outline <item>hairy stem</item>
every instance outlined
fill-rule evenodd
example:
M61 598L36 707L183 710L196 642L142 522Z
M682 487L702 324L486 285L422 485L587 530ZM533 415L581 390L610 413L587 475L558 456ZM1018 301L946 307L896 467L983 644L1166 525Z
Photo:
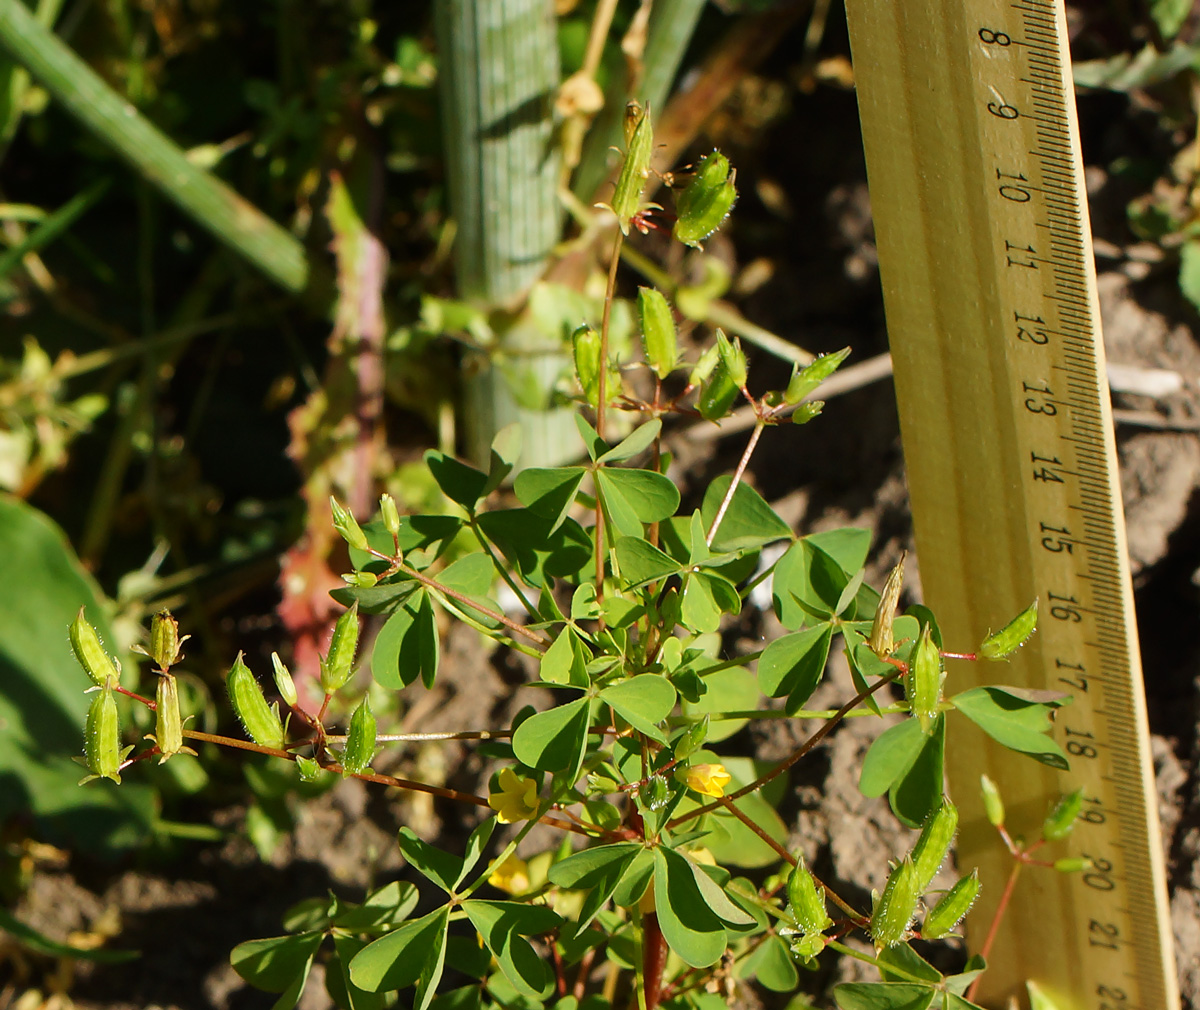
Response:
M706 545L710 547L725 515L765 426L765 422L760 419L753 430L749 440L736 469L728 489L723 499L706 538Z

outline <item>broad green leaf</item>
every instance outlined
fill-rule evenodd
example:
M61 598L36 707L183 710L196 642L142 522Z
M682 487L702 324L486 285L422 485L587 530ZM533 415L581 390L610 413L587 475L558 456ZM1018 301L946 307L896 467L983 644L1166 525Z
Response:
M575 412L574 419L590 459L594 462L603 453L609 449L607 445L581 413Z
M487 845L498 822L495 817L490 817L475 828L469 836L465 847L461 870L454 885L455 890L463 883L467 876L474 868Z
M448 906L443 906L418 919L407 923L367 945L350 963L350 978L355 985L372 993L405 988L417 983L418 989L414 1007L424 1008L433 997L432 988L441 977L450 910Z
M548 996L554 984L554 973L547 961L536 952L524 936L544 933L559 926L564 920L548 907L505 901L489 901L473 899L463 903L463 909L499 963L504 974L517 991L535 998Z
M430 1010L483 1010L483 991L478 982L439 994L431 1005ZM473 978L482 978L482 975L477 976L465 969L458 969L455 955L471 942L461 937L450 936L448 940L447 956L456 969ZM532 1007L540 1007L541 1003L534 1003ZM476 946L475 950L482 950ZM490 953L488 959L490 963Z
M692 631L702 633L711 633L719 630L721 617L726 613L735 614L740 612L741 600L735 586L722 577L712 572L702 570L690 572L686 576L682 595L681 622Z
M940 628L933 612L926 606L919 604L915 604L908 607L905 612L905 616L911 616L917 620L922 630L926 625L930 626L933 640L940 650L944 648ZM906 636L896 634L897 641Z
M674 707L677 695L675 689L664 677L648 672L625 680L601 691L599 697L636 729L662 743L666 743L666 737L657 724L664 720Z
M1068 760L1059 745L1047 735L1051 727L1050 714L1055 705L1028 701L996 688L980 687L963 692L950 699L955 708L974 722L997 742L1013 750L1026 754L1051 767L1065 769L1069 768Z
M398 833L398 845L401 853L413 868L448 893L453 891L465 873L463 858L438 848L420 839L410 827L404 825Z
M804 631L786 635L770 643L758 661L757 673L760 686L766 695L774 698L787 696L787 711L792 714L802 708L815 689L823 674L828 657L833 631L831 624L825 623Z
M360 587L344 586L331 590L330 596L338 602L348 607L357 601L361 614L377 615L393 610L420 589L420 583L410 577L395 581L384 582L371 587Z
M16 918L7 910L0 908L0 929L7 933L22 946L30 950L53 957L68 958L72 960L87 961L103 964L115 964L135 960L141 955L139 951L104 949L86 949L59 942L51 939Z
M384 997L380 994L363 990L356 985L350 977L349 966L354 957L370 942L335 930L332 936L337 957L326 967L326 986L336 1005L351 1010L382 1010L385 1004Z
M586 582L577 587L572 596L570 610L572 621L593 620L599 617L601 610L596 598L596 590L594 584L590 582Z
M654 852L639 845L633 859L626 867L612 897L616 905L628 908L640 901L651 881L655 865Z
M415 680L421 673L420 667L423 650L419 647L415 607L419 607L424 601L425 593L421 590L420 596L397 609L388 619L374 640L371 662L372 676L380 686L393 690L398 690Z
M748 976L755 976L761 985L770 991L787 993L792 991L797 987L799 980L794 960L786 943L780 936L770 936L754 950L752 954L746 959L742 971Z
M684 702L684 713L690 717L708 714L713 717L707 739L709 743L715 743L732 735L746 724L745 719L715 719L724 712L753 710L758 707L761 696L756 675L743 667L731 667L702 677L705 691L697 702Z
M270 992L283 993L303 970L306 962L310 961L323 939L323 931L315 930L308 932L244 942L235 947L230 955L230 962L235 971L246 981L257 988Z
M944 785L945 714L939 714L935 720L931 732L923 738L921 748L915 759L904 775L893 782L889 790L889 803L896 816L909 827L919 828L926 818L942 801ZM917 721L909 718L908 722Z
M597 459L597 463L608 464L622 462L632 458L649 448L660 434L662 425L660 418L654 418L641 425L617 445L607 450Z
M571 682L571 673L576 655L573 642L573 631L568 628L563 630L542 655L539 667L539 678L546 683L567 684Z
M576 852L553 864L548 871L548 879L558 886L569 889L581 889L596 886L610 867L622 864L631 859L643 848L638 842L618 842L586 849Z
M415 639L418 667L423 685L428 689L432 688L435 681L440 655L440 642L436 619L429 594L424 593L416 612L413 633ZM402 678L406 675L401 671Z
M77 786L83 770L71 759L82 751L84 721L92 698L83 691L92 684L71 653L67 631L82 606L110 655L118 650L100 590L78 560L63 533L45 515L14 497L0 494L0 556L7 577L0 581L0 764L4 784L0 791L0 819L32 818L42 839L79 846L95 855L138 845L146 838L155 817L155 793L148 786L128 780L119 787L107 781Z
M931 987L912 983L843 983L834 988L834 998L840 1010L926 1010L932 1006L936 993Z
M777 541L792 538L791 529L756 491L744 482L740 481L711 545L712 549L719 553L761 547ZM732 476L723 475L716 478L707 488L701 510L704 529L709 530L732 481Z
M362 904L340 910L334 914L333 925L352 932L369 932L404 921L417 905L419 893L415 885L407 882L393 881L367 896Z
M547 578L565 578L572 581L591 564L593 549L590 537L575 520L567 518L555 525L552 520L537 515L527 508L486 512L479 515L476 522L487 538L492 541L525 582L537 587L545 586Z
M430 449L424 455L424 460L439 487L447 497L471 511L486 492L488 475L446 454Z
M680 565L664 552L653 546L640 536L622 536L615 542L614 549L622 583L630 588L637 588L652 582L659 581L677 573L680 569Z
M900 943L887 948L876 955L882 965L894 967L906 973L910 980L914 977L936 984L941 982L943 978L942 974L917 953L906 943ZM881 967L881 972L884 981L905 981L905 979Z
M614 502L620 502L620 508L635 516L639 523L655 523L674 515L680 501L679 492L673 482L661 474L647 470L619 468L604 468L597 471L595 475L599 492L603 496L607 508L614 509ZM617 527L624 535L640 536L642 532L640 525L633 529Z
M513 751L519 761L531 768L551 772L570 771L579 767L586 746L589 721L589 699L582 698L532 715L518 727L512 738Z
M520 472L514 483L514 491L521 503L538 516L551 520L551 530L557 529L566 517L586 472L582 467L548 468L528 468Z
M906 718L901 722L887 729L872 743L863 761L860 773L859 788L863 795L870 798L881 796L891 788L894 783L905 775L916 760L926 740L916 718Z
M292 1010L298 1003L306 985L313 961L313 957L311 955L302 965L290 984L272 1005L271 1010Z
M474 552L468 554L449 565L436 575L437 582L466 595L476 597L487 597L496 578L495 567L487 555L481 552Z
M719 867L698 865L685 857L679 856L692 873L698 888L707 901L708 907L725 925L736 928L755 926L755 919L727 896L722 888L722 884L727 883L730 876L727 870ZM669 848L664 852L671 853Z
M659 925L669 946L684 962L693 967L705 967L718 961L724 953L727 943L724 923L708 903L690 863L681 854L661 847L654 850L654 886L655 904Z

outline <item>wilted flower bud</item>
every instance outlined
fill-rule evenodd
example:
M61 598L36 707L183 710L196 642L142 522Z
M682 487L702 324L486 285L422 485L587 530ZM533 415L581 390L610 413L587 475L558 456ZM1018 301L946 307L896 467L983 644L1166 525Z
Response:
M922 892L928 887L943 862L955 835L958 822L957 808L944 798L942 804L927 816L920 836L912 852L912 858L917 874L918 889Z
M376 749L377 729L376 719L370 709L368 700L365 696L352 716L345 747L342 757L343 778L367 771Z
M70 626L69 633L70 644L78 662L96 685L102 688L119 683L119 668L104 650L102 643L93 626L86 620L82 606L77 616Z
M934 940L946 936L967 913L977 897L980 886L976 870L967 877L961 878L941 899L925 917L921 930L921 939Z
M641 209L642 194L650 171L650 165L653 153L653 133L649 105L644 109L635 102L629 102L626 108L625 131L627 150L614 191L610 208L617 217L622 232L628 235L630 222Z
M352 513L331 496L329 500L334 526L350 547L364 551L369 550L369 544L366 536Z
M282 750L284 744L284 732L277 706L267 704L265 697L253 674L244 663L240 652L227 677L227 688L233 709L251 739L260 745Z
M343 612L336 621L327 656L321 661L320 680L321 689L327 694L332 694L341 688L348 680L352 671L359 633L358 604L356 599L349 609Z
M990 660L999 660L1004 659L1017 650L1036 630L1038 602L1035 598L1033 603L1000 631L988 636L981 645L979 652L981 657Z
M883 658L891 655L895 648L893 632L894 620L903 583L903 570L906 552L889 575L876 610L868 643L870 648L878 657Z
M882 894L875 901L869 927L869 931L876 948L880 950L893 946L903 941L907 936L920 893L917 878L917 873L911 858L907 857L891 872Z

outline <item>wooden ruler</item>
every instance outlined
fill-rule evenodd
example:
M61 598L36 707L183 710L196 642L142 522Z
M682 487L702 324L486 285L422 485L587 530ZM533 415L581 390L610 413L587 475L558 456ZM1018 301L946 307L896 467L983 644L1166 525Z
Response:
M1091 873L1068 875L1032 868L1022 874L978 997L988 1006L1025 1005L1024 979L1033 979L1062 1006L1087 1010L1174 1010L1178 1002L1138 652L1062 0L846 0L924 596L941 621L948 648L970 649L1037 596L1041 603L1039 632L1010 665L950 663L948 693L980 681L1070 691L1074 702L1061 711L1053 734L1071 757L1070 772L1057 772L994 746L960 719L953 724L951 788L962 812L959 867L979 866L985 888L967 927L974 947L981 941L1012 864L982 814L977 781L983 771L997 781L1007 802L1009 830L1034 840L1053 797L1082 785L1087 790L1084 816L1070 840L1048 850L1050 856L1087 854L1095 863Z

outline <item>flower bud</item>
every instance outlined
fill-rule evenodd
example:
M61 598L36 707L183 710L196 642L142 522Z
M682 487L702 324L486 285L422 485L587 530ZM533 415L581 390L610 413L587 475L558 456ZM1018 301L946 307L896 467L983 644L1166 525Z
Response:
M719 362L719 348L714 344L707 348L700 356L690 372L688 382L689 388L701 385L709 379Z
M396 502L390 494L381 494L380 505L381 517L385 527L390 535L394 538L398 536L400 529L400 519Z
M833 374L850 353L850 348L846 347L836 352L819 356L803 368L795 368L784 395L785 401L789 404L798 404L818 388L821 382Z
M359 588L370 588L375 586L378 582L378 577L375 573L368 571L357 571L346 573L341 576L344 582L351 586Z
M1085 857L1067 857L1056 860L1053 864L1053 868L1058 872L1069 873L1085 872L1093 869L1093 864L1091 860Z
M158 666L164 672L183 658L180 650L183 643L189 636L179 637L178 621L165 609L153 615L151 626L149 656Z
M797 925L804 934L819 933L833 923L827 914L824 891L818 888L802 856L790 873L787 883L787 893L792 915L796 921Z
M673 230L675 238L682 243L696 247L718 229L728 216L737 198L736 171L731 172L728 159L715 149L701 161L689 183L676 199L677 220Z
M296 705L298 701L298 694L290 672L279 656L277 652L273 652L271 657L273 667L274 681L281 698L290 706Z
M698 763L677 771L677 778L683 781L691 790L716 798L724 796L725 787L731 782L731 776L722 763ZM656 778L651 780L651 785L662 781Z
M624 161L615 186L611 207L617 218L623 234L628 234L630 222L641 209L642 194L650 171L650 165L653 153L653 132L649 105L644 109L635 102L630 102L626 107L626 116L624 125L627 149Z
M1033 633L1036 628L1038 604L1036 598L1033 603L1000 631L988 636L981 645L979 654L983 659L994 660L1005 659L1019 648Z
M702 386L696 407L703 418L710 421L718 421L726 416L739 392L739 388L731 377L724 356L719 356L716 365L708 379Z
M119 683L119 668L104 650L102 643L95 629L85 618L85 609L81 607L77 616L70 626L69 633L70 644L78 662L96 685L102 688Z
M802 404L792 413L792 422L797 425L805 424L814 419L821 414L825 405L825 401L819 400L813 400Z
M342 774L344 778L367 771L376 749L377 729L376 719L370 709L368 700L365 696L352 716L342 759Z
M927 624L923 629L912 658L910 667L904 679L905 695L911 711L917 718L924 733L928 734L940 703L944 678L939 650L933 640L931 626Z
M1005 808L997 786L985 773L980 778L982 796L988 821L994 827L1002 827L1005 821Z
M945 858L954 837L958 822L957 808L944 798L942 804L927 817L918 840L912 852L912 859L916 869L918 889L922 892L929 886Z
M327 656L321 660L320 683L322 690L327 694L332 694L341 688L348 680L352 671L359 633L358 604L356 599L350 607L340 615L335 624Z
M977 869L966 877L962 878L949 890L926 916L922 925L921 934L922 939L931 940L939 939L947 935L967 913L977 897L980 886Z
M1045 820L1043 825L1042 836L1047 841L1058 841L1068 836L1074 828L1074 824L1082 809L1083 799L1083 790L1079 789L1067 795L1062 796Z
M160 674L156 688L155 727L154 740L161 755L159 765L178 753L197 754L192 748L183 745L183 721L181 717L176 676L169 673Z
M112 685L106 684L93 700L88 711L85 724L84 762L90 773L81 780L80 784L99 778L109 779L119 784L121 780L119 768L132 747L121 750L119 718Z
M740 389L746 385L748 369L746 356L740 344L740 339L735 338L731 343L722 331L718 329L716 335L718 348L721 359L725 366L734 385Z
M369 544L366 536L352 513L332 496L329 498L334 527L350 547L364 551L369 550Z
M910 857L906 857L891 873L881 896L875 901L869 926L869 931L877 951L898 945L906 938L920 893L916 870Z
M875 614L868 643L871 650L880 658L885 658L891 655L895 648L893 629L894 620L903 583L903 570L906 551L888 577Z
M674 370L678 355L676 325L670 306L662 293L649 287L639 287L638 300L638 311L647 363L660 379L664 378Z
M284 732L277 706L267 704L265 697L253 674L244 663L240 652L227 677L227 689L233 709L251 739L258 745L279 749L284 747Z

